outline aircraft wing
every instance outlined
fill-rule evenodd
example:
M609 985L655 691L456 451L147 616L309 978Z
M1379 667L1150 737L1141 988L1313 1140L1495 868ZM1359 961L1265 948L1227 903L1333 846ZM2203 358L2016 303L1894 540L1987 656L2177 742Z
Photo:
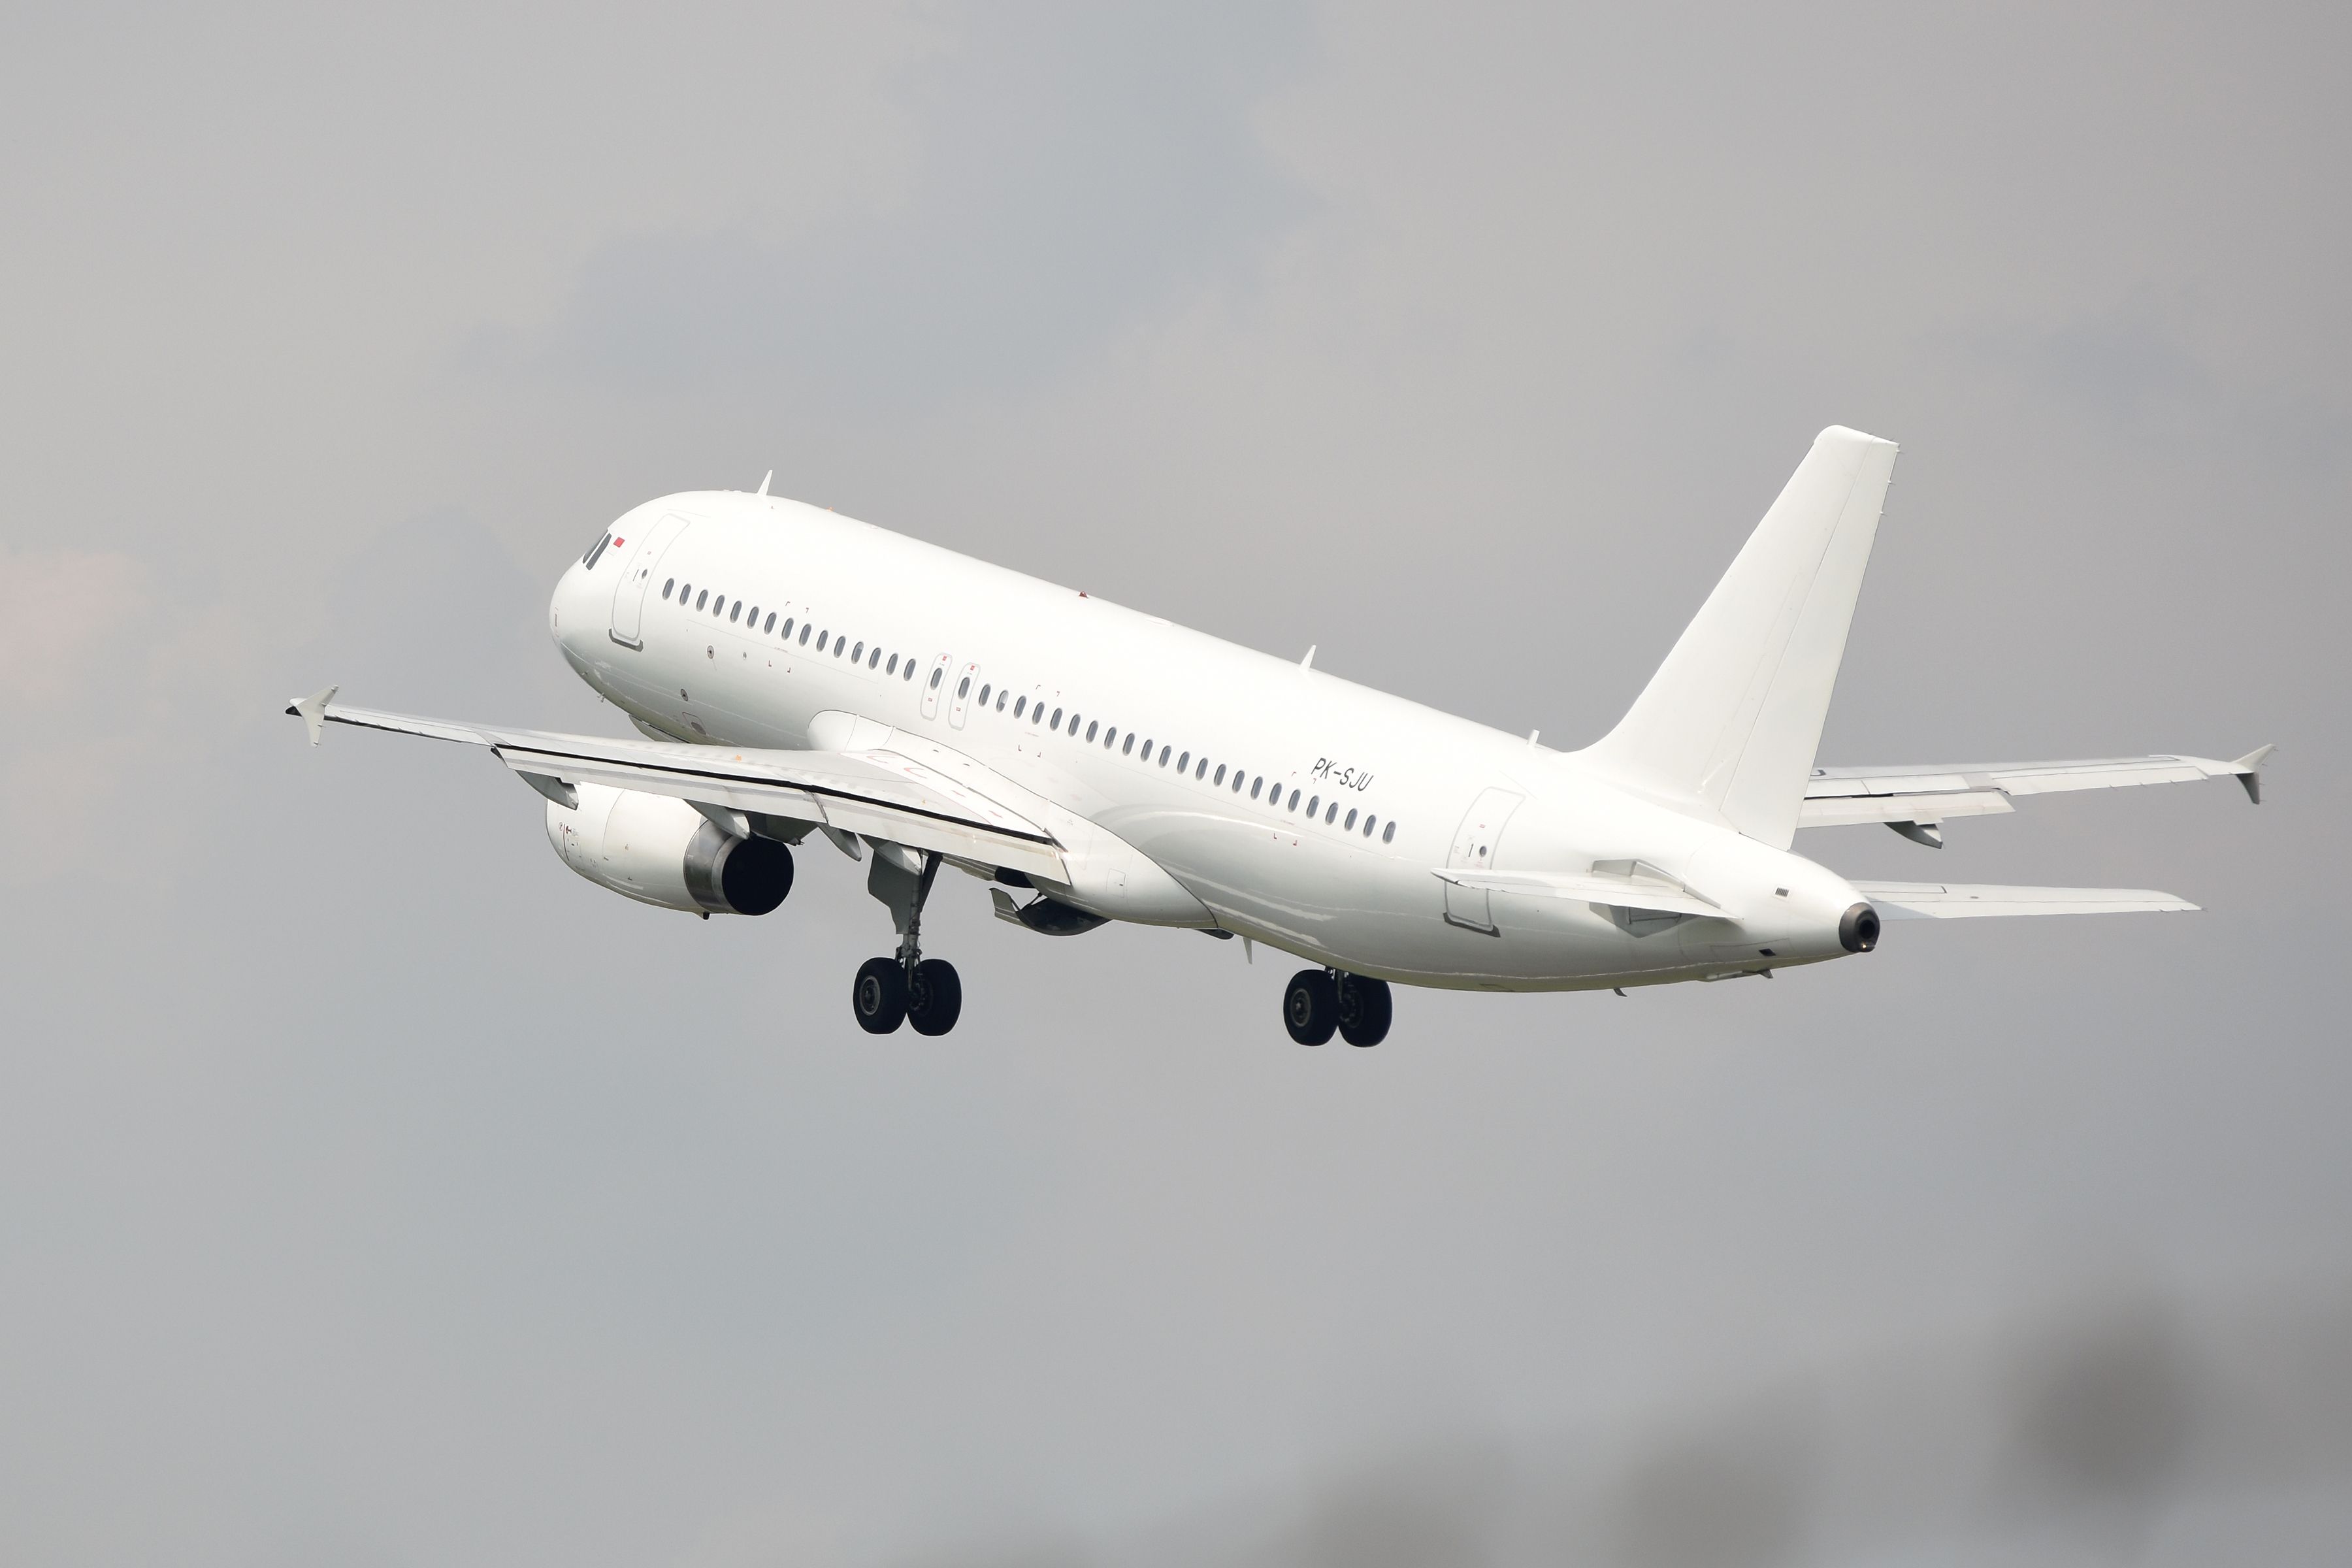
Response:
M2234 761L2169 755L2015 763L1818 768L1808 782L1798 826L1811 827L1870 822L1928 826L1954 816L2006 813L2014 796L2236 777L2253 801L2260 803L2261 765L2274 748L2267 745Z
M2088 889L1874 882L1855 882L1855 886L1885 920L1958 919L2062 914L2194 911L2199 906L2169 894L2147 889Z
M331 689L289 704L286 711L304 718L316 745L325 724L343 724L485 747L541 794L563 802L567 785L586 782L678 798L708 810L773 816L1061 880L1067 878L1061 845L1045 828L997 803L981 790L893 752L760 750L499 729L338 705Z

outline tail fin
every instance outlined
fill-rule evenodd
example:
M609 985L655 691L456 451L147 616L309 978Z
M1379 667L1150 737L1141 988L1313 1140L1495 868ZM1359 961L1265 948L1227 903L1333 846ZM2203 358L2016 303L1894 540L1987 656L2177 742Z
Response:
M1823 432L1624 720L1583 755L1629 784L1673 797L1695 799L1748 837L1785 849L1791 842L1897 449L1895 443L1834 426Z

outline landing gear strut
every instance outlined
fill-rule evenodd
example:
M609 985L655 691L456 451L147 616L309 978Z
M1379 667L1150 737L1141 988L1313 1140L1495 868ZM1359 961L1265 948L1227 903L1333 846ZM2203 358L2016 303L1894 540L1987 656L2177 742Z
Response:
M871 1034L890 1034L906 1022L925 1036L946 1035L961 1016L961 979L950 963L920 957L920 916L942 858L937 851L922 853L919 872L907 867L914 854L894 845L876 845L868 890L889 908L901 940L896 955L871 959L859 969L853 989L853 1010L861 1027Z
M1294 975L1286 989L1283 1004L1284 1023L1293 1040L1313 1047L1326 1044L1337 1031L1349 1045L1367 1047L1380 1044L1388 1033L1392 1017L1392 1001L1388 983L1334 970L1304 970Z

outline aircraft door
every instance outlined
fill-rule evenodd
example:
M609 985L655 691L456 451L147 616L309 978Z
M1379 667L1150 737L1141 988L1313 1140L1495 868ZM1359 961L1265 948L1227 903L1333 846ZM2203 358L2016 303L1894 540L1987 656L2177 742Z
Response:
M1447 859L1448 869L1484 870L1493 867L1503 829L1523 796L1508 790L1490 787L1480 794L1458 827ZM1491 917L1489 893L1444 882L1445 919L1449 923L1490 934L1500 934Z
M955 667L952 654L942 653L936 656L929 671L925 677L920 703L920 714L927 720L934 720L938 715L942 690L954 672Z
M955 683L950 709L950 722L952 728L960 730L964 726L968 708L977 689L979 665L968 662L953 677Z
M643 605L662 557L689 524L686 519L673 514L665 516L642 538L634 553L625 558L614 595L610 635L614 642L635 648L642 647L641 633Z

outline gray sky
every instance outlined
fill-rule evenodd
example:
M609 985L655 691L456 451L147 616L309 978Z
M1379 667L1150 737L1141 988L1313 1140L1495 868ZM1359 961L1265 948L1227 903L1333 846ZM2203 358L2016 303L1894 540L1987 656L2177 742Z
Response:
M2351 333L2342 299L2352 38L2335 7L1055 7L878 5L589 16L574 8L19 7L0 60L0 452L5 455L6 1035L0 1052L0 1501L10 1557L47 1563L965 1565L1019 1563L2318 1561L2352 1555L2352 1159L2342 1018ZM310 752L278 703L332 680L357 700L493 720L610 729L542 635L551 579L611 515L667 490L757 483L1093 592L1560 744L1597 735L1631 700L1820 426L1836 421L1906 443L1823 760L1909 762L2284 746L2260 812L2225 786L2042 800L1927 853L1874 829L1810 834L1800 847L1850 875L2160 886L2208 906L2198 917L1896 928L1878 954L1758 986L1511 999L1408 993L1381 1051L1298 1051L1275 1018L1283 965L1175 932L1031 938L955 880L930 923L971 1003L950 1040L857 1036L844 994L887 919L821 847L776 916L704 924L599 893L547 852L538 799L476 756L352 734Z

